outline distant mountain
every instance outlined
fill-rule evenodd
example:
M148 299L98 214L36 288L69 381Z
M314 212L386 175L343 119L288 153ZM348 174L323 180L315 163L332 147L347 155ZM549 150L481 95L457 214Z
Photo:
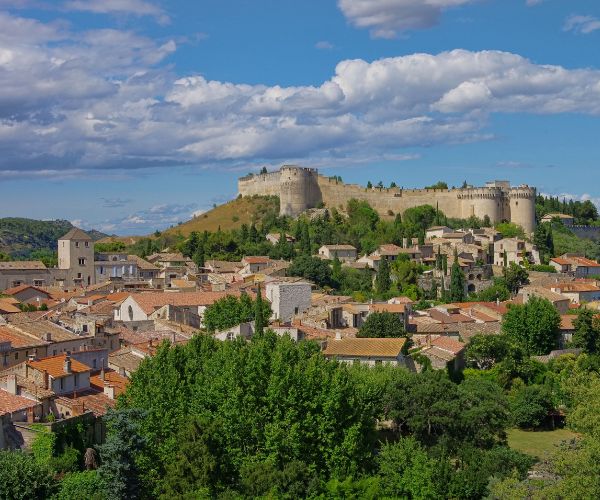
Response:
M8 255L14 259L26 259L30 257L32 253L43 251L46 252L55 252L57 249L57 240L74 227L68 220L61 220L45 221L22 218L0 218L0 252ZM95 230L86 231L94 241L98 240L108 235Z

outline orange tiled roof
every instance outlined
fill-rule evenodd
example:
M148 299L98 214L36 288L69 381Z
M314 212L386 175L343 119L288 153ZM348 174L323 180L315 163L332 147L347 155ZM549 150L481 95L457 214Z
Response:
M249 264L253 264L268 263L271 259L267 256L247 256L242 259L242 262Z
M20 313L21 311L22 310L13 303L8 300L6 300L0 299L0 313L4 313L8 314L13 313Z
M326 356L346 356L369 357L398 357L406 341L404 338L346 338L339 340L333 340L329 342L326 348L323 352Z
M465 348L465 344L449 337L441 336L431 341L431 345L443 350L450 352L456 355L463 351Z
M31 285L23 284L18 286L4 290L2 293L6 295L14 295L25 290L30 289L38 291L42 293L47 296L51 295L50 294L44 290L38 287Z
M109 369L104 371L104 378L103 380L100 371L95 372L90 378L90 386L100 391L103 391L105 385L109 385L115 388L115 395L119 395L124 392L129 381L128 379L117 372Z
M18 411L37 406L40 403L21 396L15 395L3 389L0 389L0 415L13 413Z
M0 270L45 270L48 268L40 261L11 261L7 262L0 262Z
M64 364L66 356L65 354L49 357L27 362L28 365L40 371L45 371L54 378L58 378L69 375L69 374L64 371ZM71 358L71 373L83 373L91 371L90 367L76 360Z
M17 330L9 326L0 326L0 342L11 342L12 348L19 348L39 346L48 344L48 342L40 340Z
M181 306L207 306L224 297L229 295L240 296L241 292L237 290L232 290L221 292L152 292L133 294L130 295L146 314L150 314L157 309L166 305Z
M406 308L406 303L395 304L383 303L375 303L373 304L369 304L369 309L373 312L379 312L400 313L404 313Z

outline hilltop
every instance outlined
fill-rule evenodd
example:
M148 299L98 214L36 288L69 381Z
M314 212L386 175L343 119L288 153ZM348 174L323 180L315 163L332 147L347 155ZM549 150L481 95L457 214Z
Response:
M213 232L219 229L226 231L238 228L243 224L260 223L261 220L267 217L278 217L279 213L279 198L274 196L251 196L236 199L221 205L217 206L210 210L193 218L189 221L176 226L163 232L169 234L181 233L182 235L187 236L193 231L200 232L206 231Z
M48 251L52 253L56 251L57 240L74 227L68 220L55 220L43 221L24 218L2 218L0 221L0 252L8 255L14 259L25 259L30 258L32 253L38 251ZM107 235L96 230L86 231L94 241L107 236Z

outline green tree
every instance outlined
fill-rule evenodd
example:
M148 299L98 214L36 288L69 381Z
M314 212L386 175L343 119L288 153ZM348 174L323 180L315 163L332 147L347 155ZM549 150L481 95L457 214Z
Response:
M401 337L406 335L404 324L398 315L388 312L374 312L369 315L366 320L361 326L356 337L373 338Z
M533 242L537 247L540 254L541 261L544 263L548 263L549 259L554 256L554 245L552 227L552 223L542 223L537 226L533 238Z
M449 300L453 302L463 302L465 298L466 279L464 273L460 267L458 255L455 248L454 255L454 261L451 268Z
M294 259L288 270L289 275L303 277L322 287L332 285L332 270L327 261L321 259L317 257L313 257L305 255L300 255Z
M507 287L511 293L516 294L521 287L529 283L529 276L526 270L517 264L511 261L510 266L504 268L504 281Z
M381 258L375 281L375 290L377 294L382 295L386 294L389 290L391 285L390 268L389 261L385 258Z
M210 332L220 331L240 324L241 323L252 321L255 317L256 306L247 293L242 293L239 298L231 295L226 296L216 301L205 310L203 321L206 329ZM269 303L262 300L263 318L270 318L271 311Z
M521 347L529 354L544 355L556 348L561 320L560 315L554 306L548 300L532 296L525 305L511 305L502 320L502 331Z
M254 305L255 312L254 319L254 329L256 334L261 335L268 323L268 316L265 316L265 309L263 305L263 299L262 295L261 286L258 282L255 304Z
M572 344L574 347L581 348L588 353L597 353L600 349L600 323L592 310L585 308L580 308L578 314L577 318L574 322L575 331L573 335Z
M496 224L496 230L501 233L503 238L517 238L524 239L525 235L522 227L514 223L508 222L504 222L502 223Z
M523 428L537 428L542 424L548 415L548 412L553 409L552 399L552 395L546 387L538 385L533 385L529 386L523 385L514 391L510 398L510 406L513 423L517 426Z
M107 435L105 443L100 447L101 466L98 470L104 486L104 492L107 500L116 500L135 499L141 497L140 469L136 460L148 444L140 433L144 414L143 410L133 409L111 410L103 417L107 427Z
M55 485L48 465L42 464L32 455L18 451L4 451L0 450L0 499L5 500L27 500L36 499L43 500L50 497Z
M502 361L512 353L514 349L509 339L504 335L493 335L477 334L471 338L467 347L466 354L467 361L471 364L475 365L479 370L488 370L494 367L497 363Z
M60 483L60 489L55 500L103 500L102 489L103 491L103 485L98 472L94 470L79 472L72 472L65 475Z

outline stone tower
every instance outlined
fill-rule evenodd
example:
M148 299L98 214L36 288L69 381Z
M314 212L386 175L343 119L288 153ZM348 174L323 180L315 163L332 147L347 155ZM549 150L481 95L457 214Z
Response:
M306 210L318 206L322 201L321 191L318 182L318 173L316 169L304 168L296 166L286 165L281 168L280 173L280 214L294 217Z
M535 230L535 211L536 189L525 185L509 189L508 195L510 210L510 221L521 226L526 234L532 234Z
M94 245L91 237L87 233L75 227L58 240L58 268L66 271L66 275L65 286L87 286L95 284Z

